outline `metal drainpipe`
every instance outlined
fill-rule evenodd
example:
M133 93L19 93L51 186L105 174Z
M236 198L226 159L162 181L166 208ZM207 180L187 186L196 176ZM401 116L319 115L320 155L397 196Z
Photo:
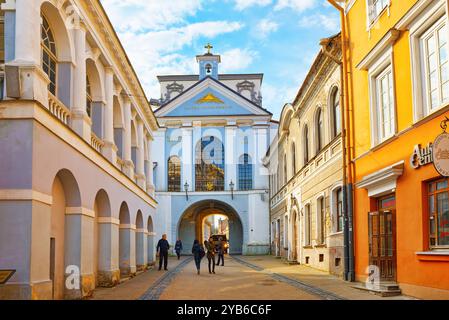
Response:
M348 64L346 44L347 39L346 32L346 26L345 13L344 9L341 5L337 4L335 0L327 0L331 5L339 11L341 19L342 62L342 71L343 75L342 80L342 85L344 89L342 93L344 101L344 108L342 108L342 124L343 151L344 164L343 187L343 210L345 219L344 220L344 253L345 265L344 272L344 279L351 282L355 281L354 262L353 224L353 192L352 157L350 153L352 153L350 137L350 124L349 99L349 93Z

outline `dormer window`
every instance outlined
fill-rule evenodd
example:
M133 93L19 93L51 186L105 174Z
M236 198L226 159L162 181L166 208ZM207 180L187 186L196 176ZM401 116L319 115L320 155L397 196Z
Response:
M210 64L208 64L204 67L206 68L206 72L207 74L211 74L212 70L212 65Z

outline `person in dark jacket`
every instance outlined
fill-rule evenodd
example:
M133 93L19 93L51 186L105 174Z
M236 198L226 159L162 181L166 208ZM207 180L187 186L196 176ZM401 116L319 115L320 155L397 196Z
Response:
M205 247L207 251L207 255L209 272L211 275L211 273L215 274L215 248L213 244L213 240L211 237L208 242L206 239L204 242ZM211 268L211 264L212 266L212 271Z
M163 234L161 239L158 242L156 250L159 255L159 271L160 271L162 267L162 263L164 263L164 270L169 270L167 269L168 261L168 252L170 248L170 246L167 240L167 235Z
M182 241L179 238L176 242L175 247L175 251L177 255L178 259L179 260L180 260L181 252L183 249Z
M197 270L198 276L200 273L200 269L201 261L205 254L204 249L200 244L198 240L195 240L192 249L192 253L194 256L195 263Z
M220 259L222 263L222 266L224 266L224 245L221 237L220 236L218 243L216 247L216 250L218 254L218 258L217 263L216 265L220 265Z

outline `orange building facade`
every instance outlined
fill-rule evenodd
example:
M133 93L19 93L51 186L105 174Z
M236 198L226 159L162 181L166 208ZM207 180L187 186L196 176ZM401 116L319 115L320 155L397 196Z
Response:
M353 0L346 3L344 24L347 36L346 64L348 68L348 112L347 125L350 142L346 151L352 166L354 192L353 213L355 280L370 284L374 290L385 291L399 287L402 293L420 298L449 299L449 180L436 170L434 163L448 166L444 160L446 149L433 150L434 140L444 131L440 126L449 114L449 35L448 0Z

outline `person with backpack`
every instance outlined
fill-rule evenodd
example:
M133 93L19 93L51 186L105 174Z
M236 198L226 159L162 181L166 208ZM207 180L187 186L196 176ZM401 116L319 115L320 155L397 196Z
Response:
M194 256L195 263L197 270L197 274L200 275L200 271L201 261L202 259L205 255L205 251L202 245L200 245L199 240L196 239L194 242L192 249L192 253Z
M183 249L183 245L181 240L179 238L176 242L175 247L175 249L174 247L178 260L180 260L181 252Z

